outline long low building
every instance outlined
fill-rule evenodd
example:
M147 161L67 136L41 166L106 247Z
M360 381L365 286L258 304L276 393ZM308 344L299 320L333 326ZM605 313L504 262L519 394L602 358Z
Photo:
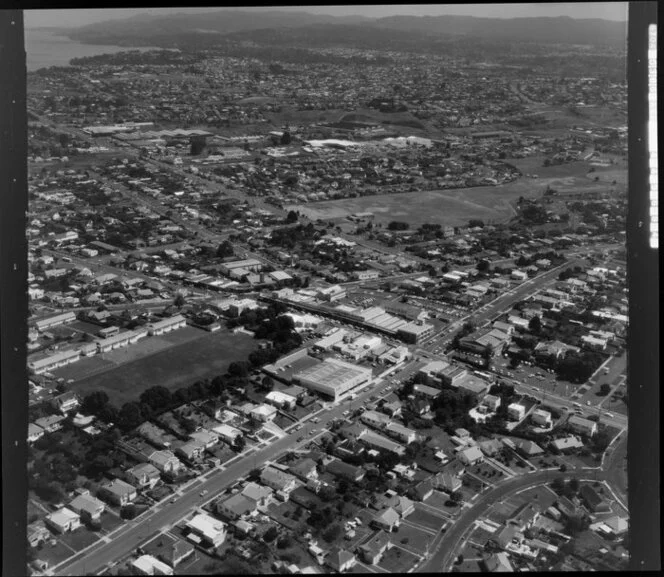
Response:
M36 374L41 374L72 363L78 361L81 355L81 350L70 350L62 351L40 359L33 360L28 362L28 368Z
M326 360L293 376L293 381L309 389L323 394L335 400L348 391L371 380L372 374L371 369L361 367L335 359L326 359Z
M148 328L141 328L131 331L126 331L110 337L96 341L98 352L103 353L135 343L141 338L148 336Z
M68 312L60 314L47 318L36 321L35 326L39 332L43 332L43 331L56 326L67 323L72 322L76 320L76 315L72 312Z
M170 318L167 318L157 322L148 325L148 334L153 335L160 335L186 326L186 320L183 316L178 314Z

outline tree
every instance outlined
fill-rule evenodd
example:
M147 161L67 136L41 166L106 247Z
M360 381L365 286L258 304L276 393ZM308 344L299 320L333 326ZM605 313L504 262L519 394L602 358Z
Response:
M126 431L136 427L141 424L145 420L138 403L134 402L128 402L123 405L120 410L118 416L118 424L122 429Z
M536 335L540 334L542 328L542 324L541 320L539 316L535 315L530 320L528 325L529 331Z
M179 309L180 309L186 304L186 300L183 294L182 293L178 293L175 298L173 304Z
M463 503L464 499L463 494L460 490L456 490L451 493L450 496L451 499L455 505L459 505Z
M237 377L247 377L249 373L248 363L243 361L234 362L229 365L228 372L230 376Z
M234 255L234 251L233 244L229 241L225 239L218 247L216 253L217 257L222 258L228 257Z
M569 480L568 485L571 491L575 494L579 491L580 485L579 481L577 478L573 478Z
M246 441L244 437L242 435L238 435L233 443L232 448L238 453L243 451L246 445Z
M267 392L272 391L274 386L274 382L272 378L268 376L266 376L262 379L261 384L261 390Z
M611 389L610 385L607 383L603 383L600 388L600 393L602 396L606 396L610 393Z
M486 273L488 272L490 268L490 264L487 260L483 259L478 262L477 266L477 270L482 273Z
M162 386L154 386L144 391L139 398L140 402L148 405L154 410L158 411L167 409L172 404L172 396L170 390Z
M291 143L292 139L291 134L287 131L285 131L282 135L280 140L280 144L283 145L288 145Z
M263 535L263 540L267 543L274 541L275 537L276 539L278 535L278 529L274 526L270 526Z
M286 218L286 222L287 224L291 224L297 222L298 222L298 215L295 211L291 210L292 211L289 211Z
M552 481L551 486L555 493L561 494L565 487L564 481L561 478L557 477Z
M326 542L330 543L334 541L338 538L341 532L341 528L339 524L333 524L321 535Z
M102 391L94 391L84 397L81 406L81 411L85 414L97 415L105 408L109 401L108 395Z

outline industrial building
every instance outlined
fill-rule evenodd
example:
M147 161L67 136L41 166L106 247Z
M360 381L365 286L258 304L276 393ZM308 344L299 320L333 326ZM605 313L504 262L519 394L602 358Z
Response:
M335 400L348 391L370 380L372 375L371 369L361 367L335 359L327 359L321 363L294 375L292 380L307 388L318 392Z

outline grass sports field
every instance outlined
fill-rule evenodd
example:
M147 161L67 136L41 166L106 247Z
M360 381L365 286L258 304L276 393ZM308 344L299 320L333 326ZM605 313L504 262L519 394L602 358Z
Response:
M626 169L624 163L609 169L599 169L589 174L590 165L582 161L554 167L542 167L543 156L525 159L507 160L526 174L537 175L537 178L522 177L511 183L493 186L368 196L357 198L350 198L285 207L297 210L312 219L335 219L344 218L357 212L373 212L376 220L385 223L394 220L407 221L413 229L424 223L439 223L443 225L456 226L467 224L470 219L482 219L486 223L496 223L505 222L515 215L514 206L519 197L539 198L548 186L563 192L573 191L588 192L603 190L615 179L618 185L624 188ZM600 177L596 183L594 177Z
M183 386L187 386L198 380L223 374L233 361L246 359L249 353L256 347L256 343L252 337L241 333L233 334L223 330L215 333L205 333L199 338L193 339L138 359L132 360L102 373L84 378L70 385L70 389L81 395L98 390L106 392L112 402L119 406L128 401L137 399L142 391L156 385L164 386L173 391Z

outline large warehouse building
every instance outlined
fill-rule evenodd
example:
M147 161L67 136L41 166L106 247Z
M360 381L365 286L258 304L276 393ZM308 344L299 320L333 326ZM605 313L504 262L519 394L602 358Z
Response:
M293 381L307 388L321 393L335 400L348 391L370 380L372 376L372 369L361 367L335 359L326 359L326 360L293 376Z

